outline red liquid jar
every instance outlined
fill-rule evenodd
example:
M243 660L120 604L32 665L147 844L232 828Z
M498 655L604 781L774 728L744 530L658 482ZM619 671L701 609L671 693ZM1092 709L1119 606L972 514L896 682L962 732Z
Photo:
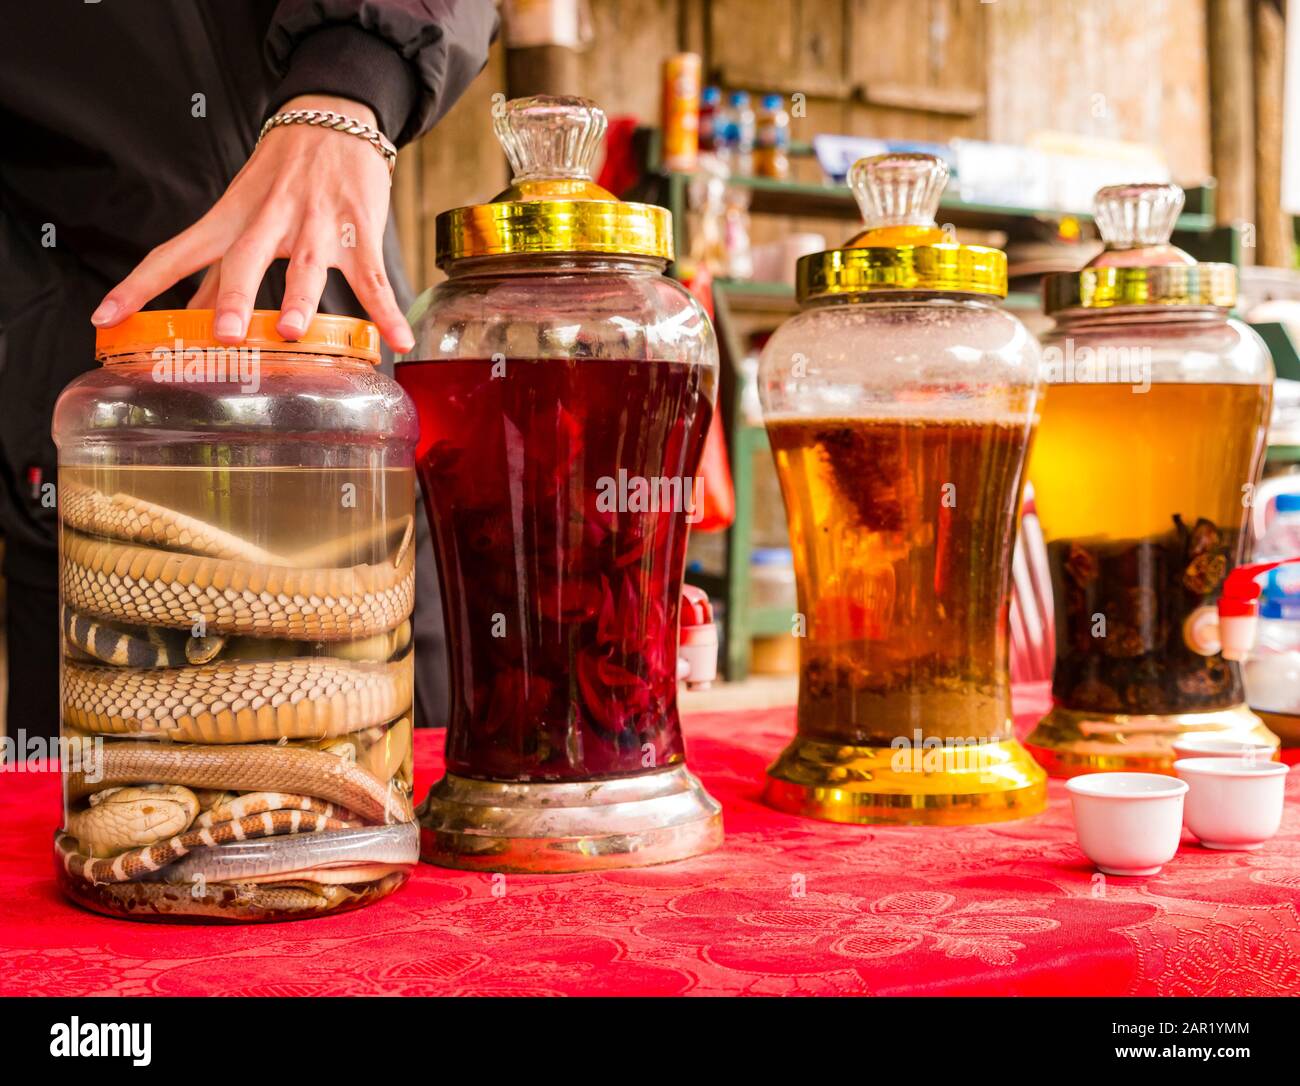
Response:
M604 114L581 98L532 98L507 103L495 125L516 174L512 186L492 203L449 211L438 219L438 259L449 278L420 298L413 316L418 345L397 368L397 379L417 405L421 434L415 458L433 530L448 633L453 703L446 741L447 773L421 806L422 858L446 866L492 870L565 871L659 863L708 851L721 841L720 811L687 768L676 701L679 612L687 534L700 513L698 467L717 386L717 348L708 318L688 292L662 274L672 256L670 216L663 208L620 202L590 181L590 163L604 130Z

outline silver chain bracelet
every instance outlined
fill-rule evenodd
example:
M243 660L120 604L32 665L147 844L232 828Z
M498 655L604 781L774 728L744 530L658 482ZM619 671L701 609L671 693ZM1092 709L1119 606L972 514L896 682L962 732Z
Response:
M391 180L397 157L397 150L393 143L375 128L351 117L328 110L298 109L273 114L264 124L259 134L256 148L273 128L295 124L303 124L328 128L364 139L379 152L386 162Z

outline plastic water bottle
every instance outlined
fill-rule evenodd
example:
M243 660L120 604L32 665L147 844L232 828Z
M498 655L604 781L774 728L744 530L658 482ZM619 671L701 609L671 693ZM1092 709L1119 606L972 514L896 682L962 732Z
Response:
M756 131L756 118L747 92L735 91L730 96L724 122L725 142L724 159L733 174L748 175L753 172L753 155Z
M699 149L701 153L716 153L718 120L721 113L721 90L715 86L706 86L701 93L699 123Z
M1280 493L1275 499L1274 514L1265 532L1255 544L1252 561L1264 562L1291 557L1300 556L1300 493Z
M768 94L763 97L756 121L756 137L753 158L753 167L756 175L776 179L786 179L789 173L790 117L785 109L782 97L776 94Z
M1244 667L1244 678L1249 704L1275 732L1290 740L1300 737L1300 566L1286 565L1271 570L1263 579L1258 612L1259 618L1256 645ZM1264 562L1300 556L1300 493L1280 493L1275 500L1273 517L1255 546L1253 561Z

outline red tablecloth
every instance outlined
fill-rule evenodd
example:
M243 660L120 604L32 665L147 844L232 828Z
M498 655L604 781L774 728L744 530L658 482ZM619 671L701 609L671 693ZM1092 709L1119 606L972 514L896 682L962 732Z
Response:
M1258 853L1215 853L1190 842L1156 878L1098 880L1076 845L1064 788L1053 781L1048 812L1021 822L947 829L855 827L824 824L771 812L756 801L764 768L793 731L792 709L698 715L687 719L690 762L725 808L726 844L711 856L663 867L588 875L504 877L455 873L423 865L398 894L361 912L303 922L235 927L168 926L113 920L81 911L61 900L51 877L50 836L57 819L58 781L52 774L0 773L0 994L578 994L867 993L880 994L1271 994L1300 992L1300 779L1291 780L1283 832ZM421 796L440 766L440 733L421 733L417 741L417 791ZM1019 691L1020 724L1027 725L1044 704L1044 691Z

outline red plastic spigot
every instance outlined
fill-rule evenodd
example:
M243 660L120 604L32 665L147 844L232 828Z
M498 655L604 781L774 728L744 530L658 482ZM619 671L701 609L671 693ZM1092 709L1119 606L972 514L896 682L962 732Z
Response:
M678 679L686 682L689 689L708 689L717 678L718 636L711 604L707 593L696 586L686 585L682 588L679 628Z
M1248 656L1255 643L1258 618L1258 602L1262 587L1255 578L1279 566L1300 563L1300 556L1268 562L1238 566L1226 578L1218 604L1218 632L1222 655L1226 660L1241 661Z

